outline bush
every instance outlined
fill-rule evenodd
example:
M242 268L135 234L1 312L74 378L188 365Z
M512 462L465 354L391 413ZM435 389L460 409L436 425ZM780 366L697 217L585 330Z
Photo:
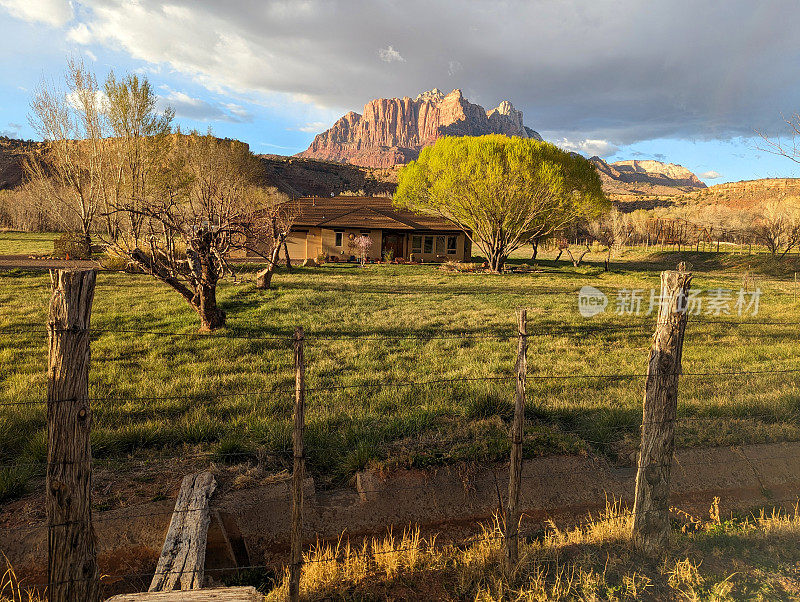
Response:
M66 232L54 240L54 256L59 258L82 259L87 259L91 258L91 250L83 234L76 232Z

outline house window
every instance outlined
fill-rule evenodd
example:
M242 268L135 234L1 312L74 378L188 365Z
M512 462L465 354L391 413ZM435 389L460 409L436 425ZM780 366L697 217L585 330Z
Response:
M360 233L361 236L365 236L369 237L371 234L371 230L361 230Z
M445 236L436 236L436 255L443 255L445 252Z
M423 252L429 254L433 252L433 236L425 236L424 239L424 247Z
M411 253L422 253L422 238L424 237L415 234L412 238L412 245Z
M338 247L342 247L343 245L343 231L335 231L335 246Z
M457 236L447 236L447 254L456 254L457 248Z

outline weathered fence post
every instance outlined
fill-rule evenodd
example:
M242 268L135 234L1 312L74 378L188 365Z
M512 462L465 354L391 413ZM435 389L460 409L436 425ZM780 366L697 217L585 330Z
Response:
M516 365L516 386L515 407L513 423L511 430L511 450L509 474L509 489L505 521L505 541L507 569L510 575L515 569L518 561L519 512L518 507L522 466L522 448L524 433L525 390L527 370L526 354L527 350L527 313L525 309L521 309L519 313L518 336L518 349Z
M52 602L99 601L99 583L91 505L91 450L90 443L91 413L88 395L88 378L90 355L89 328L96 278L96 271L57 270L54 277L51 271L52 291L48 321L49 343L47 405L48 455L46 486L46 505L48 520L48 599Z
M667 549L669 535L669 505L671 461L674 449L674 431L677 408L677 395L684 335L687 318L687 301L692 275L683 271L664 271L661 275L661 301L656 328L650 352L645 391L641 440L636 481L634 508L633 542L636 548L647 554L655 554Z
M304 457L305 366L304 357L304 332L302 327L296 327L294 335L295 397L294 414L293 443L292 509L291 538L291 554L289 595L292 602L299 600L299 587L302 562L302 523L303 501L303 487L305 466Z

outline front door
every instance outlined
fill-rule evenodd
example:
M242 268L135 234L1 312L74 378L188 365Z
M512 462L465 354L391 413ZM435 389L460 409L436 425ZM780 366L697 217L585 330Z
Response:
M403 239L402 235L388 233L384 233L382 237L382 257L385 257L387 251L391 251L393 258L395 259L403 257Z

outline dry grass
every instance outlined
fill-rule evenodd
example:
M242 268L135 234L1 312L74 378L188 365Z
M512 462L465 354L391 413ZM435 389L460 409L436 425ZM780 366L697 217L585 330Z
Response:
M6 565L6 569L0 578L0 602L43 602L46 598L46 593L40 592L36 589L27 589L23 587L8 559L3 554L3 559Z
M644 559L631 550L628 541L632 521L626 509L611 503L604 512L580 528L560 529L551 523L542 536L522 544L519 568L511 577L504 572L501 521L497 519L465 546L437 545L434 540L421 537L418 530L411 530L396 538L391 532L382 540L374 539L359 546L341 540L334 545L318 544L305 557L300 586L303 600L378 600L421 599L493 601L628 600L672 600L703 601L795 599L800 582L789 558L799 554L800 516L796 507L793 512L770 511L728 522L710 519L695 533L674 535L670 554L658 560ZM268 594L267 600L287 600L288 573L279 587ZM763 552L775 562L765 563L758 561Z

